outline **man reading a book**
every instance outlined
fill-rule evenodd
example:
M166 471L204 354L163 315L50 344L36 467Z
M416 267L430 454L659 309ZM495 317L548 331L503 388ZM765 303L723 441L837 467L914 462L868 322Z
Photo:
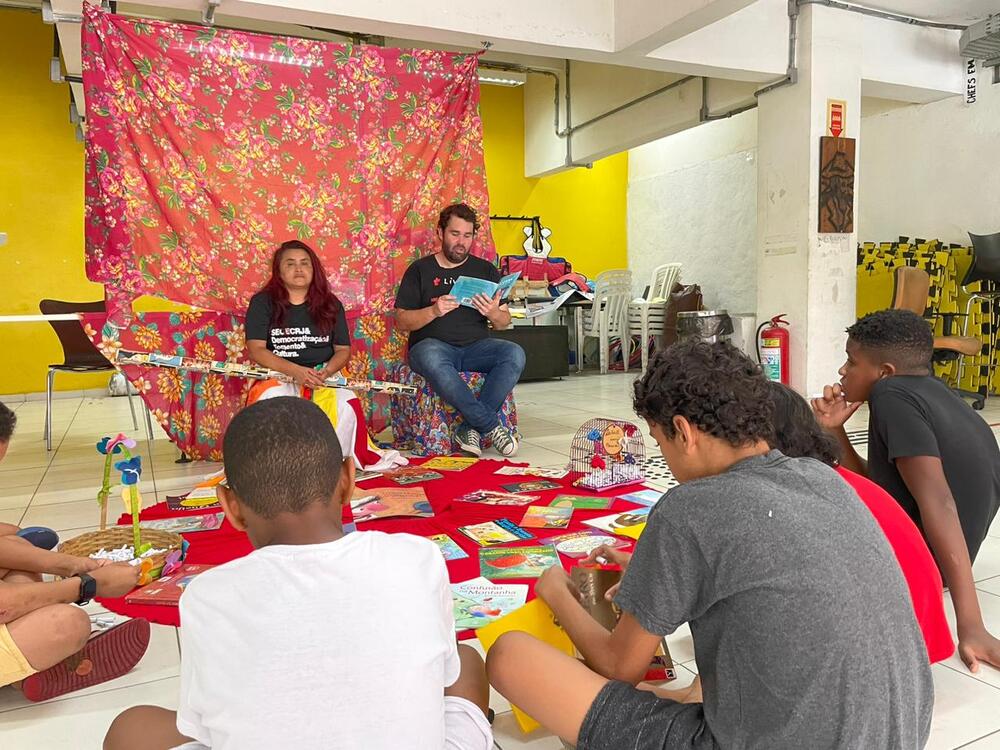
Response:
M490 329L504 329L510 325L511 315L499 289L494 296L474 295L469 306L460 304L450 291L461 276L497 283L501 279L498 269L490 263L471 254L479 224L476 214L466 203L447 206L440 214L436 234L440 244L440 251L414 261L405 272L396 296L395 311L398 329L409 333L409 366L426 380L436 394L460 413L464 421L453 428L455 440L464 452L476 456L481 454L484 441L489 442L504 457L514 456L518 447L516 436L500 424L498 412L519 378L525 363L525 351L515 343L490 337ZM484 373L485 381L477 398L460 375L463 371Z
M928 738L933 704L933 689L927 655L900 568L880 528L852 490L830 467L810 458L789 458L770 448L773 406L760 368L731 345L686 341L659 353L634 388L634 404L680 485L670 490L652 509L623 576L614 601L623 614L611 632L586 612L561 565L546 570L534 592L547 602L585 660L584 664L523 632L504 633L488 652L490 681L505 697L579 750L695 748L922 748ZM682 703L639 685L661 639L690 622L703 696L700 702Z
M322 748L491 750L493 742L487 715L489 693L482 659L471 647L456 644L451 593L444 561L435 543L421 537L372 531L345 533L341 524L342 506L350 500L354 484L354 462L344 459L332 423L318 405L297 397L279 397L255 403L236 415L225 434L223 446L228 487L220 487L220 501L232 526L245 531L256 549L247 556L197 574L180 598L182 660L178 712L150 706L131 708L115 720L104 743L106 750L236 748L243 750L274 750L278 748Z

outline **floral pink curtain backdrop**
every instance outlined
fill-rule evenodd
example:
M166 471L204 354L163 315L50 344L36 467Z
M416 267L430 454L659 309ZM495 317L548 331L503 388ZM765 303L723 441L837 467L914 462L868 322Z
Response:
M345 306L363 318L388 312L405 265L432 246L435 216L443 205L464 200L486 218L488 205L478 104L477 57L470 55L322 42L122 17L84 3L83 74L87 102L86 179L86 244L88 277L105 285L111 320L123 320L134 297L151 294L213 311L243 314L247 300L266 281L273 247L295 236L315 246ZM390 334L385 320L369 320L365 329L377 350ZM487 221L477 253L492 260L495 253Z

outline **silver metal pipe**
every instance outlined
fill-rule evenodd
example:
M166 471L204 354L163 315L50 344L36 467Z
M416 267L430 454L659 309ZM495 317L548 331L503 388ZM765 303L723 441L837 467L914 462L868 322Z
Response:
M797 4L801 6L808 5L821 5L833 8L912 25L934 28L953 30L965 30L968 26L928 21L902 15L844 3L837 0L798 0Z

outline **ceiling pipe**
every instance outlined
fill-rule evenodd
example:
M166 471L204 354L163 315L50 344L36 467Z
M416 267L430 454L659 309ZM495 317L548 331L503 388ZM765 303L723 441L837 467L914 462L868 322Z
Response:
M952 30L965 30L969 26L928 21L908 16L863 7L833 0L798 0L798 6L813 5L821 5L835 9L848 11L882 19L913 25L925 27Z

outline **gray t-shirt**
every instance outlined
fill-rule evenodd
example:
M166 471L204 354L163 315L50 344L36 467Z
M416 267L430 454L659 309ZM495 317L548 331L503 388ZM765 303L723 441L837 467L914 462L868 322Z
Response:
M615 602L651 633L665 635L689 621L703 685L705 721L716 743L723 748L922 748L927 740L933 704L933 689L927 655L901 570L883 533L851 487L830 468L812 459L791 459L776 451L744 461L720 474L673 488L652 510Z

